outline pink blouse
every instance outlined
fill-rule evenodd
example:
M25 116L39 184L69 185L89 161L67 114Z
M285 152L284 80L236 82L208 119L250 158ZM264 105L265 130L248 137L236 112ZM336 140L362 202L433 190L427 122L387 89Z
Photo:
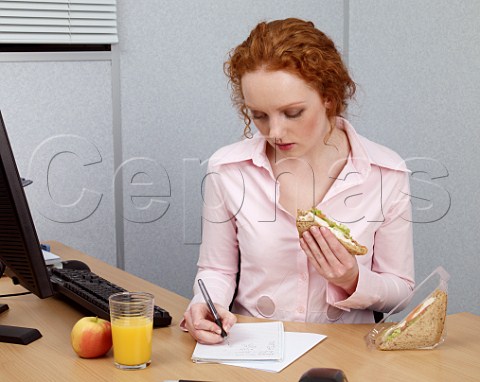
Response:
M347 224L353 237L369 250L365 256L357 256L359 275L356 291L350 297L341 289L329 283L314 270L300 246L295 217L282 208L278 201L280 189L265 153L266 141L260 134L218 150L210 159L205 184L203 223L203 233L196 279L202 278L214 302L228 308L236 290L236 276L240 270L238 289L231 311L239 314L288 321L359 323L373 323L372 310L388 312L410 293L414 286L414 272L409 174L404 162L396 153L357 134L348 121L339 118L337 125L344 129L350 142L351 152L345 167L323 199L316 207L335 220ZM193 302L204 302L195 280Z

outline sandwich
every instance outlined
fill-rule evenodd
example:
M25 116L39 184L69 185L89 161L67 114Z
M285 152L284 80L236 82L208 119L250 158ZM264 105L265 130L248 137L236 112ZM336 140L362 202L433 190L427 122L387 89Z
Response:
M445 323L447 308L447 295L445 291L437 289L411 312L406 318L396 324L381 330L375 338L375 348L382 350L404 350L411 349L432 348L439 344L444 332Z
M351 255L365 255L368 251L367 247L361 245L351 237L349 228L343 224L338 223L330 219L318 209L314 208L307 211L299 210L297 212L297 218L296 225L300 237L302 237L303 233L308 230L313 226L322 226L328 228L348 251Z

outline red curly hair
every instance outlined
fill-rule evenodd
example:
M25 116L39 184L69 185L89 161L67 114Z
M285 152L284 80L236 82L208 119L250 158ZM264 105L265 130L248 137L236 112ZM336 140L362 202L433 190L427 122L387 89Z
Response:
M232 101L244 119L246 125L245 136L251 136L250 126L251 120L245 105L241 85L241 79L244 74L261 68L269 71L282 70L287 71L302 78L307 84L317 91L321 98L330 102L330 107L327 111L327 116L331 118L341 115L347 107L347 100L353 97L356 90L356 85L349 75L340 55L331 39L315 27L314 23L294 18L268 22L261 22L252 30L248 38L229 53L229 58L224 64L224 72L229 77L229 81L232 88Z

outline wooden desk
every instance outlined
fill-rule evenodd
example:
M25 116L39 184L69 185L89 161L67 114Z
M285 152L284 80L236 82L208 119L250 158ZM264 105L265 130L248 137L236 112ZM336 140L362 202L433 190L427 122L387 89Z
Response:
M0 324L35 327L43 334L42 338L26 346L0 343L0 381L49 381L146 381L159 382L170 379L191 379L203 381L284 381L295 382L309 368L324 367L343 369L350 381L480 381L480 369L478 365L480 353L480 317L469 313L455 314L447 317L448 336L445 343L435 350L417 351L384 352L368 349L363 338L372 325L284 323L287 331L323 333L329 337L280 373L272 373L216 364L193 364L190 359L195 343L190 336L179 329L177 325L189 300L175 294L56 242L52 242L52 251L65 259L77 259L87 262L94 272L130 290L142 290L152 292L156 298L156 303L169 311L173 318L171 327L155 329L154 334L152 363L147 369L139 371L121 371L114 368L112 352L99 359L79 359L72 350L69 339L71 328L83 314L60 299L50 298L42 300L33 295L28 295L1 299L10 305L10 310L0 316ZM14 285L4 276L0 282L0 294L11 293L23 289ZM240 321L247 321L252 319L241 317Z

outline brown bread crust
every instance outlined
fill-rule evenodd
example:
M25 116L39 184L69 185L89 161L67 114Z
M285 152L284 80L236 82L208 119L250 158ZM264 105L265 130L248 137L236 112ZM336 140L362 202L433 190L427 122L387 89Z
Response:
M389 328L379 333L375 342L375 346L381 350L403 350L429 348L436 346L442 338L445 324L447 308L447 293L441 290L437 290L430 295L435 297L435 301L423 312L419 316L415 318L413 323L402 330L400 334L391 340L386 341L386 335Z
M355 240L353 238L351 239L354 244L349 243L337 238L343 246L347 249L350 254L355 255L365 255L368 251L367 247L360 244ZM308 211L299 210L297 214L296 226L300 237L302 237L303 233L308 230L313 226L320 226L315 220L311 221L302 221L297 218L304 215L309 212Z

